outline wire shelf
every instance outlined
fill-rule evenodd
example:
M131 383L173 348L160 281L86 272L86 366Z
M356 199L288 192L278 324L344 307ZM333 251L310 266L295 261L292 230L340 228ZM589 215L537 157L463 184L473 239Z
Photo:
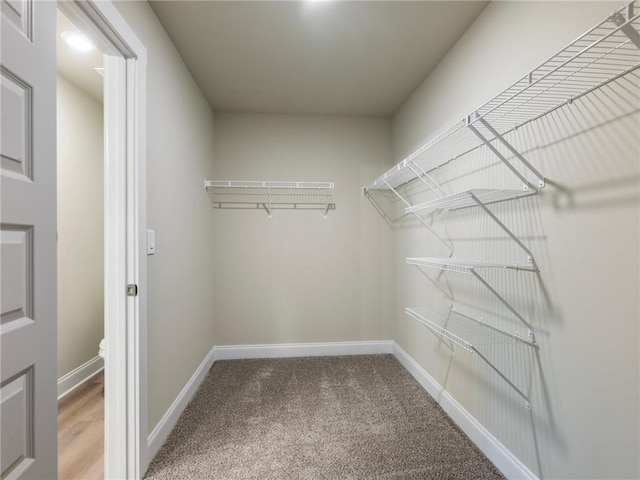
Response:
M456 273L471 275L478 269L484 269L491 268L504 269L521 270L535 272L539 269L531 264L531 266L511 265L487 262L473 260L444 257L410 257L405 259L407 264L423 267L433 268Z
M491 345L505 345L524 344L538 349L537 344L521 337L517 332L511 333L493 326L482 321L448 308L437 309L425 307L407 307L405 311L407 315L424 325L438 335L441 335L465 350L472 353L477 351L476 347Z
M478 320L460 313L452 309L406 308L405 313L426 327L437 336L450 342L447 346L454 352L454 344L468 352L476 354L513 389L524 399L526 408L531 410L531 405L528 395L507 376L498 365L494 364L489 358L482 353L481 348L492 345L503 345L524 344L537 349L539 348L536 342L523 339L516 335L494 327Z
M535 191L512 190L498 189L472 189L466 191L453 194L438 198L406 208L404 213L413 213L424 210L431 209L444 209L451 210L471 207L481 205L487 205L534 195Z
M635 0L618 10L518 81L467 116L413 152L399 163L373 181L365 190L396 188L420 176L420 172L428 172L483 145L470 127L487 129L488 123L501 137L527 123L535 120L616 79L637 69L640 65L640 15L634 14ZM485 135L491 143L498 137L489 129L490 135Z
M213 208L265 208L269 214L272 209L289 209L322 210L326 212L335 209L335 203L333 197L334 184L330 182L277 182L255 181L215 181L205 180L205 186Z

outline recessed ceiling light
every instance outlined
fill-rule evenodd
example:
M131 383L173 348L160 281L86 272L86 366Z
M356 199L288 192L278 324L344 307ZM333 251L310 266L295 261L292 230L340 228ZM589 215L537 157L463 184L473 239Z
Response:
M72 47L77 50L82 51L91 51L94 47L90 40L82 34L78 32L70 31L62 32L61 37Z

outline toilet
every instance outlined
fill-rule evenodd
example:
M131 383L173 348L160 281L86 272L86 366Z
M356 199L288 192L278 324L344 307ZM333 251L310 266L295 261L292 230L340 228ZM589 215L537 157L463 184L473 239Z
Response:
M100 341L99 345L99 349L98 354L103 360L105 359L106 349L106 341L104 338Z

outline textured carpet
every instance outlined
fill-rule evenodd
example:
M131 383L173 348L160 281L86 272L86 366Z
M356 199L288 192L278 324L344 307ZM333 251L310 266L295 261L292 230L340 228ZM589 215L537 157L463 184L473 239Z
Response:
M503 477L492 464L453 423L437 404L391 355L224 361L216 362L164 445L151 463L146 478L151 479L436 479L495 479Z

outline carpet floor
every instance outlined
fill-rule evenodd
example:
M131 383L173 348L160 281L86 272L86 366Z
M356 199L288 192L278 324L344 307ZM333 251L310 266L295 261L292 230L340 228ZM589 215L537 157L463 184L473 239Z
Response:
M146 475L146 479L253 479L257 480L320 479L498 479L504 478L392 355L388 355L221 361L215 363L163 446L153 460Z

